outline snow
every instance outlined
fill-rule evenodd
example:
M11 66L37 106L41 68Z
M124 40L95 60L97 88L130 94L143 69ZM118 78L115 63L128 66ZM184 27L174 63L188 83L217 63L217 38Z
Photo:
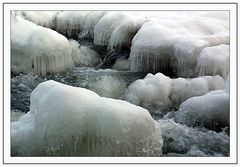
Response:
M39 74L44 75L48 73L55 73L65 71L73 66L71 55L71 49L68 41L65 37L50 29L38 26L24 19L19 16L12 16L11 29L11 47L12 55L11 53L12 60L11 58L11 63L17 71L33 71Z
M176 75L186 77L196 76L196 72L195 69L198 56L202 50L206 47L224 44L229 44L228 12L217 11L215 12L164 12L157 17L150 18L149 21L144 24L133 38L132 43L130 56L131 60L131 70L133 71L154 72L152 73L161 72L166 73L170 71Z
M228 73L229 73L230 55L229 45L216 45L218 46L207 47L202 50L198 58L197 63L197 67L200 75L220 75L226 78Z
M139 105L149 109L155 106L159 107L163 109L171 107L176 108L185 100L194 96L198 96L203 95L207 93L212 90L224 89L225 85L225 82L223 78L219 76L206 76L195 78L190 79L180 78L172 79L166 76L161 73L154 74L148 74L144 79L140 79L132 83L128 88L125 94L126 100L136 105Z
M178 111L175 116L175 121L181 123L185 124L188 126L197 126L204 127L218 131L227 126L229 126L230 107L230 103L229 94L228 94L222 90L217 90L219 91L212 91L205 95L196 97L193 97L183 102L180 106Z
M75 66L88 66L93 67L100 63L100 55L94 50L86 46L80 46L80 45L77 41L70 39L69 42L71 47L72 53L71 51L73 61L74 61Z
M50 80L40 84L34 90L31 95L31 102L30 111L18 121L11 123L11 132L12 152L19 156L29 155L44 156L62 156L60 155L69 156L131 156L159 156L161 153L162 142L160 129L147 110L124 101L101 97L95 93L87 89L74 87L66 85Z

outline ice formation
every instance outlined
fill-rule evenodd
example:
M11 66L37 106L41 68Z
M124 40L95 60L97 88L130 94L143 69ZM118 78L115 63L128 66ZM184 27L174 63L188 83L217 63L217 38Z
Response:
M125 81L119 78L111 76L105 75L103 76L101 76L97 77L89 83L89 89L95 92L101 96L106 97L120 99L122 99L124 96L125 91L127 86L126 85Z
M81 38L93 39L94 35L94 28L98 21L104 16L105 12L103 11L91 11L85 18L84 25L83 23L82 33L81 31L78 37Z
M121 22L121 24L113 31L109 40L109 42L108 49L112 51L112 50L117 51L126 50L130 49L132 41L132 40L134 36L140 28L144 22L145 21L143 18L136 16L128 14Z
M86 46L80 46L80 45L77 41L70 39L69 42L71 47L72 53L71 51L72 56L75 66L91 66L89 67L95 66L100 63L100 55L94 50Z
M218 132L210 131L202 131L177 123L176 124L173 120L169 119L170 120L159 120L159 126L161 127L163 139L164 139L163 146L163 153L171 156L171 153L178 154L186 156L201 156L199 157L206 156L229 156L229 146L230 148L229 136L224 132L216 133Z
M205 95L196 97L193 97L183 102L180 106L178 111L175 116L175 121L180 123L187 124L185 125L196 127L196 126L200 127L204 127L218 131L222 128L228 127L229 126L230 106L230 102L229 95L222 90L217 90L219 91L212 91Z
M55 28L55 21L54 23L55 17L60 13L57 11L17 11L16 14L21 16L27 20L28 20L38 25L50 28Z
M58 16L57 14L56 23L56 31L60 33L69 37L77 37L80 32L82 31L85 20L85 16L86 18L89 12L87 11L63 11L65 12L61 12Z
M95 93L87 89L74 87L66 85L53 81L47 81L38 85L31 95L31 103L30 110L27 114L17 121L11 123L11 136L12 156L75 156L157 156L161 155L162 142L160 129L147 110L124 101L101 97Z
M195 69L198 56L205 47L218 45L221 44L229 44L228 12L222 12L218 11L216 12L181 12L181 14L174 12L164 12L157 17L150 18L149 21L144 24L133 38L132 43L130 56L131 60L131 70L157 73L155 72L172 73L176 75L188 77L197 75Z
M230 55L229 45L219 45L217 46L207 47L202 50L198 58L197 63L197 67L200 75L220 75L226 78L229 72L230 57L229 53Z
M207 93L212 90L216 90L223 89L225 82L223 78L219 76L204 76L196 78L190 79L181 78L171 79L161 73L154 74L148 74L144 79L140 79L132 83L128 88L125 95L126 100L134 104L142 106L150 109L155 106L163 109L171 107L176 109L182 102L191 97L203 95Z
M94 28L94 43L95 45L104 46L108 46L109 42L109 40L113 31L120 25L122 20L126 17L126 14L119 12L107 12L97 23Z
M11 29L11 65L18 71L34 71L39 74L44 75L48 73L53 73L65 71L70 68L73 67L73 63L71 55L71 49L68 41L65 37L50 29L38 26L24 19L19 16L12 16Z
M123 57L119 57L121 58L118 58L115 62L112 67L112 69L115 69L121 71L126 71L130 70L130 60Z

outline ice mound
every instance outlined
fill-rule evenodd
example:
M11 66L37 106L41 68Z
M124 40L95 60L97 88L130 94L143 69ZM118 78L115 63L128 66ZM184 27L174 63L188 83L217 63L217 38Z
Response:
M206 47L224 44L229 44L229 34L228 19L229 13L227 12L215 11L217 12L163 12L157 17L149 18L149 21L142 25L140 29L134 37L132 41L131 51L130 55L131 61L131 71L137 71L150 72L154 73L158 72L162 72L166 74L171 73L179 76L186 77L195 76L196 74L195 68L198 56L202 50ZM221 18L217 15L223 16Z
M217 90L219 91L212 91L205 95L196 97L193 97L183 102L180 106L178 111L175 116L175 121L184 124L188 126L199 127L205 127L212 130L221 131L222 128L229 127L230 105L230 101L229 94L222 90Z
M11 65L14 66L17 71L33 71L39 74L44 75L48 73L55 73L65 71L70 68L73 67L73 63L71 55L71 49L68 41L65 37L50 29L38 26L24 19L19 16L12 16L11 29Z
M95 92L101 96L105 97L121 99L124 97L124 94L127 86L126 85L125 81L120 78L106 75L102 75L104 76L95 77L97 78L93 80L89 83L89 89Z
M55 28L55 23L54 21L59 12L57 11L17 11L16 14L21 16L25 19L30 21L38 25L50 28Z
M113 31L109 40L108 50L115 51L125 50L129 50L131 46L132 40L134 36L140 28L141 27L145 20L142 18L141 17L129 14L121 21L121 22L119 26Z
M11 123L11 134L12 156L25 156L29 155L34 156L159 156L161 153L162 142L160 129L147 110L124 101L101 97L95 93L87 89L74 87L66 85L53 81L47 81L38 85L31 95L31 102L30 111L22 118L15 122Z
M200 75L220 75L226 78L229 72L230 57L229 53L230 55L229 45L219 45L217 46L207 47L202 50L198 58L197 63L197 67Z
M123 57L119 57L121 58L118 58L115 62L112 67L112 69L115 69L121 71L129 71L130 69L130 60Z
M104 16L105 12L103 11L93 11L89 12L87 16L86 15L84 23L83 25L82 32L81 31L78 37L81 38L93 39L94 35L94 28L98 21Z
M126 14L119 12L107 12L97 23L94 28L94 43L95 45L104 46L108 46L109 42L109 40L113 31L120 25L122 20L126 17Z
M75 66L87 66L94 67L98 64L100 63L100 55L94 50L86 46L80 46L80 45L77 41L70 39L69 42L72 49L72 53L71 51L72 56Z
M229 152L230 146L229 137L225 132L221 132L219 133L209 130L211 131L202 131L176 123L172 120L168 120L159 120L159 126L161 127L163 139L164 139L163 146L163 153L166 154L171 155L171 153L177 154L175 153L183 154L186 156L201 156L199 157L206 156L229 156Z
M136 105L139 105L149 109L150 110L156 108L167 109L172 108L177 109L180 104L187 99L196 96L204 95L205 94L212 90L216 90L223 89L225 85L225 82L223 78L219 76L207 76L190 79L181 78L171 79L161 73L154 74L156 75L148 74L144 79L140 79L132 83L128 88L125 94L126 100Z
M85 18L88 14L90 12L86 11L63 11L65 12L61 12L58 16L57 14L56 23L56 31L66 36L71 37L77 37L80 32L82 31L85 20Z

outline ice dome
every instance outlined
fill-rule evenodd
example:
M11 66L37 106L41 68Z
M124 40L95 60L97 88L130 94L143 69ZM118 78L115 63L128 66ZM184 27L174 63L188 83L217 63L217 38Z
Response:
M124 101L101 97L88 89L73 87L49 80L38 85L31 95L31 104L29 113L28 113L17 121L11 123L11 132L12 152L18 155L23 155L50 156L82 156L154 156L159 156L161 153L162 142L160 129L147 110Z
M191 97L203 95L207 93L212 90L224 89L225 85L225 81L222 77L218 76L203 76L196 78L189 79L187 78L178 78L172 79L166 76L161 73L158 73L154 75L149 73L144 79L137 80L130 85L126 91L125 96L126 100L136 105L139 105L149 109L159 107L162 109L168 109L172 107L177 109L182 102Z
M219 11L215 12L163 12L158 16L150 18L149 21L142 25L140 29L134 37L132 43L130 56L131 62L131 70L134 71L153 72L151 73L161 72L166 74L171 73L178 76L187 77L196 76L196 72L195 69L198 56L202 50L206 47L224 44L229 44L229 40L228 13ZM223 17L219 17L220 14Z
M19 16L12 16L11 31L11 47L12 55L11 63L13 67L14 67L16 71L33 71L39 74L44 75L48 73L53 73L65 71L70 68L74 66L71 55L71 49L67 38L53 30L36 25L26 20Z

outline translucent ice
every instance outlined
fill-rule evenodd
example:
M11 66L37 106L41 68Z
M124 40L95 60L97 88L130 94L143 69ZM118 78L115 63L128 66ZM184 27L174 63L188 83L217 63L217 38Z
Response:
M53 81L47 81L38 85L31 95L31 108L29 112L19 120L11 124L11 132L12 156L27 156L25 155L40 156L127 156L157 156L161 155L162 142L160 129L147 110L124 101L101 97L95 93L87 89L74 87L66 85Z

